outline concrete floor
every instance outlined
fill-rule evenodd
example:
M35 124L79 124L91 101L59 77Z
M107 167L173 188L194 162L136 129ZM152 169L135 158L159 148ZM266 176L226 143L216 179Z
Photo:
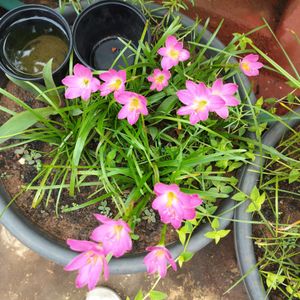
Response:
M47 260L41 257L24 246L7 232L0 224L0 300L80 300L85 299L86 289L77 290L74 286L75 273L64 272L62 267ZM217 246L212 243L204 249L195 255L191 261L185 264L183 268L176 272L170 271L167 277L161 281L157 289L168 294L168 300L230 300L246 300L247 298L243 285L239 284L230 293L224 294L227 289L240 277L236 262L234 251L232 234L221 241ZM111 276L108 282L103 283L102 285L114 288L124 300L128 295L132 299L140 287L147 291L153 279L142 272L141 274Z

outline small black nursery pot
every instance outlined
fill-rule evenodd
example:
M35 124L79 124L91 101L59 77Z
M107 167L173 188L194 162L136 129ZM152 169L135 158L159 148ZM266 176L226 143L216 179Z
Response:
M74 50L76 55L80 62L89 67L96 70L108 70L117 57L122 53L122 49L126 48L124 41L127 43L130 42L130 47L137 48L138 44L146 25L146 20L142 13L134 6L124 2L118 1L100 1L90 6L81 13L75 21L73 28ZM128 47L123 53L115 64L115 68L124 67L127 65L132 65L134 61L134 53ZM147 29L145 40L149 42L151 38L150 31Z
M0 21L0 68L7 74L19 80L24 80L42 82L42 74L43 68L48 61L52 59L53 76L55 81L58 82L62 79L67 69L68 60L72 50L72 34L68 24L64 18L54 10L45 6L39 5L25 5L12 10L5 14Z

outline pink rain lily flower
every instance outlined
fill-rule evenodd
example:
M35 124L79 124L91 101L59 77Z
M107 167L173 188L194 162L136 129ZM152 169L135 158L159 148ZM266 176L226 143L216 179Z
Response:
M99 244L89 241L68 239L67 242L71 249L82 253L75 257L63 270L70 271L79 270L75 283L77 288L81 288L87 285L89 290L94 289L98 282L102 273L103 273L105 280L108 280L109 274L108 264L106 260L105 254L103 248Z
M193 125L200 121L205 121L208 117L210 112L215 111L221 108L225 105L225 101L219 96L213 95L210 90L210 89L206 87L204 83L197 84L191 81L186 81L186 90L180 90L176 93L179 99L182 103L186 105L180 108L177 112L178 115L190 115L190 123Z
M101 96L105 96L113 92L118 93L116 92L121 92L125 90L126 75L126 71L124 70L117 71L113 69L110 70L99 75L99 78L105 82L101 84L100 89Z
M76 64L74 67L74 75L70 75L65 77L62 82L67 88L65 92L65 98L70 99L74 99L80 97L85 101L89 99L92 93L98 91L100 86L100 82L98 79L94 78L90 69L80 64Z
M132 125L136 123L141 113L143 115L148 115L147 104L147 99L143 96L133 92L125 91L116 95L115 96L116 100L118 103L123 104L123 106L118 115L118 119L123 119L127 118L128 122Z
M123 255L132 249L132 241L130 235L130 229L127 223L122 220L114 220L100 214L95 214L96 219L102 223L102 225L98 226L92 233L90 238L95 241L101 242L106 255L110 253L115 257L119 257Z
M240 61L240 67L244 74L248 76L255 76L259 75L259 69L263 67L263 64L260 62L258 62L259 56L260 55L250 54L248 55L247 55L242 59Z
M233 95L237 92L238 88L238 85L233 83L223 83L222 79L217 79L213 84L211 88L211 94L217 96L219 96L223 101L224 99L225 105L219 109L215 109L215 111L221 118L225 119L229 116L229 112L228 107L231 106L236 106L241 102Z
M155 199L152 204L152 208L158 211L162 222L166 224L171 224L176 230L180 227L183 220L191 220L195 218L196 214L195 208L201 204L202 200L198 195L194 194L188 194L181 192L179 186L175 184L168 185L161 183L157 183L154 187L154 191L157 197Z
M149 82L152 82L152 85L150 86L150 90L154 90L161 91L166 87L168 86L168 80L170 79L171 75L171 73L167 70L163 70L155 69L153 73L153 75L149 76L148 79Z
M166 276L167 272L167 264L169 263L175 272L177 268L175 261L174 261L170 252L166 247L162 246L154 246L152 247L147 247L146 250L151 252L144 257L144 263L147 267L147 271L149 274L153 274L157 272L162 278Z
M161 63L161 65L164 70L168 70L174 66L178 65L179 61L180 62L186 61L190 56L189 50L183 49L183 43L178 41L175 36L169 36L166 40L166 45L158 50L158 55L159 53L163 57Z

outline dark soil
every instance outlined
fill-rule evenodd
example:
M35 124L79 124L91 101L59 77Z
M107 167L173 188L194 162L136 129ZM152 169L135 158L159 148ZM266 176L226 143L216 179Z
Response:
M99 204L95 204L91 206L71 212L65 213L61 213L57 216L55 212L56 200L57 193L53 193L46 207L46 201L42 201L36 209L32 208L32 200L35 192L30 191L26 191L16 198L15 203L25 216L40 228L46 235L50 236L63 243L69 238L76 239L88 239L92 230L99 224L92 215L95 213L100 213L98 209ZM20 156L14 153L15 148L0 152L0 168L1 180L8 194L13 197L19 193L23 187L31 182L37 174L36 166L19 163ZM134 252L143 252L147 246L157 244L160 239L161 224L159 222L149 223L143 219L136 228L135 233L139 236L139 240L134 243ZM68 190L64 190L58 207L67 206L72 207L73 203L79 204L86 203L88 195L95 191L90 188L84 188L74 197L69 197ZM33 107L40 106L31 94L9 82L7 85L6 90L24 101L29 105ZM40 142L35 142L28 145L26 149L31 150L31 149L43 152L48 152L48 146ZM1 105L15 111L21 111L14 102L2 96L1 101ZM170 226L167 231L167 242L171 243L177 240L177 232ZM10 117L6 114L0 111L0 124L2 124ZM111 211L115 212L115 207L108 202ZM156 221L160 217L156 214Z
M23 2L26 4L39 4L48 6L52 8L57 8L58 6L58 1L56 0L24 0Z
M279 189L283 190L278 192L279 206L278 210L280 211L279 217L280 229L282 230L293 224L295 225L300 219L300 197L296 195L295 196L284 192L283 191L286 191L298 193L300 192L300 182L296 181L290 184L286 181L280 181L279 184ZM270 232L265 225L253 225L253 236L256 238L274 238ZM269 222L275 224L275 218L274 213L271 208L267 200L266 200L262 207L261 211L266 218ZM286 296L277 289L276 290L272 290L269 296L270 300L285 300ZM264 256L264 247L259 248L255 242L255 251L256 257L258 261ZM274 264L271 264L263 270L276 273L278 269L278 265ZM299 265L300 263L300 254L298 254L292 258L293 262ZM275 201L275 195L274 191L267 191L268 194L271 201ZM276 163L270 169L275 170L280 165ZM294 249L294 252L300 253L300 247L299 245L298 249ZM259 216L255 215L255 220L260 220ZM300 126L295 129L299 133ZM300 157L292 157L298 160ZM296 299L296 298L290 300Z

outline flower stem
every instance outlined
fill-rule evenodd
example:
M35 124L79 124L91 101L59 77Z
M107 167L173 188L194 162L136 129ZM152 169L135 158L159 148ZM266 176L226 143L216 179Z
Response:
M159 246L160 245L164 246L165 242L166 233L167 229L167 224L164 224L162 229L161 232L161 238L159 242Z

